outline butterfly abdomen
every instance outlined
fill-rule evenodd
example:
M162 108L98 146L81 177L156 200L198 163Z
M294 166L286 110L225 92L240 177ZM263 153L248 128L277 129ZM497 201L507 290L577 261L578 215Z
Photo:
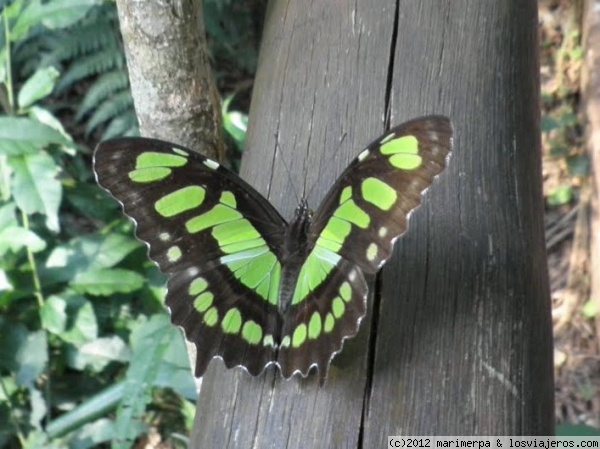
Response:
M281 256L282 272L280 288L280 295L278 304L280 312L283 316L288 313L293 297L294 292L302 266L306 260L313 247L309 245L308 238L308 233L311 223L311 217L305 201L303 200L296 209L293 220L287 228L284 240L283 249Z

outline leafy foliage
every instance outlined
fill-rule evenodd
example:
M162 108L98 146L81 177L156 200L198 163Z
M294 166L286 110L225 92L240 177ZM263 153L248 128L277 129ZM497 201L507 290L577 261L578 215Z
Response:
M0 447L49 448L89 448L100 444L131 448L133 441L152 425L164 426L163 435L191 428L197 392L181 333L170 324L163 305L164 278L146 257L146 248L133 238L131 224L125 220L116 204L96 186L90 168L89 151L77 144L63 125L68 117L85 126L85 136L103 133L102 138L138 133L114 2L99 0L0 0L0 155L0 424ZM226 64L220 73L230 73L234 65L238 77L250 76L257 58L246 28L252 24L239 0L208 0L207 28L212 35L213 58ZM243 145L247 116L233 109L228 99L223 108L224 121L238 151ZM176 448L185 444L180 435L172 444Z
M206 30L209 37L211 52L214 58L222 59L224 64L232 66L249 74L253 74L256 68L257 58L256 48L255 23L251 8L251 2L244 2L237 0L204 0L203 11ZM225 72L217 73L217 77L225 77Z
M52 92L68 89L84 75L113 70L97 76L98 80L80 105L78 118L90 114L89 131L116 119L101 106L110 98L122 120L131 125L131 120L124 118L129 87L120 57L97 57L114 45L109 39L81 39L80 46L60 49L59 41L78 27L92 29L94 20L106 6L91 0L13 2L1 12L0 102L4 111L0 121L0 422L8 424L0 429L0 447L52 448L71 447L85 448L111 440L114 447L131 447L133 440L148 429L148 408L154 403L154 388L170 388L186 399L195 401L196 391L181 333L171 325L162 305L164 283L156 268L146 260L146 249L132 237L132 227L122 218L119 210L93 182L88 154L73 141L53 111L47 108ZM190 408L180 403L181 413L189 420ZM62 63L76 54L74 62ZM85 56L90 48L96 57Z
M23 75L40 67L60 67L63 73L54 87L55 96L65 95L83 82L91 85L87 89L84 99L77 109L75 116L77 122L86 121L86 137L101 127L105 128L102 138L108 138L120 135L137 135L138 131L129 84L124 53L119 33L117 12L114 3L103 3L86 0L92 6L82 19L67 26L50 31L45 30L37 32L26 38L20 46L16 62L21 68Z

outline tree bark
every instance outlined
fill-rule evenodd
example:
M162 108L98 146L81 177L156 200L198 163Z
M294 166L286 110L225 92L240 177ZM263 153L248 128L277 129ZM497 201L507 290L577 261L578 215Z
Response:
M449 167L433 185L411 220L410 229L396 245L395 254L372 284L368 314L357 337L345 343L344 351L335 358L325 387L319 387L318 376L284 381L273 368L255 379L239 369L225 370L221 361L213 361L204 378L190 447L248 448L385 447L388 435L551 435L554 431L552 344L548 283L544 240L539 119L537 4L534 0L436 1L317 2L274 0L269 4L241 174L289 218L296 205L293 184L314 208L351 159L389 126L425 114L447 114L455 124L455 151Z
M198 0L174 0L170 1L146 0L117 0L121 31L125 47L133 97L142 135L176 142L218 160L222 159L224 149L221 133L221 117L219 99L208 58L208 50L202 18L202 2Z

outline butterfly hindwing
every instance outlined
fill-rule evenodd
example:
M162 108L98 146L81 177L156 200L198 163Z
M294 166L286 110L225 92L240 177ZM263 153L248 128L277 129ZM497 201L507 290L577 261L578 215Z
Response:
M240 365L245 367L249 373L256 376L262 372L265 367L275 359L274 335L278 333L281 325L277 307L264 301L255 293L241 285L233 275L226 270L217 267L201 272L192 267L169 278L166 303L169 308L173 321L184 329L188 339L197 345L196 375L200 376L204 373L211 359L216 356L221 357L228 368Z
M277 312L277 303L281 269L278 252L287 225L275 209L244 181L215 162L199 154L165 142L151 139L123 138L102 143L94 154L94 167L99 184L111 193L123 206L124 212L136 222L136 236L148 244L150 256L169 277L166 302L170 309L173 323L183 328L188 339L198 345L196 375L200 376L213 356L221 356L228 367L243 365L256 376L274 359L274 339L280 333L281 321Z
M360 268L340 257L326 274L322 270L327 269L327 265L321 263L321 276L306 272L299 278L289 311L283 315L282 339L278 359L284 377L289 377L297 371L305 377L313 365L317 367L321 383L325 380L332 357L341 350L344 340L357 334L360 323L366 312L366 301L368 287ZM309 288L318 282L320 276L323 280L313 288ZM320 269L313 266L315 272ZM313 265L320 265L317 261Z

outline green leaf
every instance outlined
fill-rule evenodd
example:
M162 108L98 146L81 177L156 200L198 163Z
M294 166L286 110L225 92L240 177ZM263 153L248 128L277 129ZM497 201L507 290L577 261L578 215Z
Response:
M569 156L568 155L570 151L570 148L565 145L559 140L552 140L550 143L550 149L549 153L552 157L557 158Z
M69 318L68 326L64 330L59 336L63 340L74 345L78 345L95 340L98 336L98 324L96 314L91 302L84 297L71 292L67 292L60 297L66 302L66 314Z
M106 236L94 234L73 238L68 244L57 246L51 253L46 262L46 268L67 268L73 275L67 279L70 279L78 273L94 269L109 268L113 267L133 251L141 246L140 242L130 237L114 233Z
M64 449L64 447L58 447L54 444L49 441L47 436L43 430L36 430L29 432L25 441L23 445L23 449Z
M94 269L89 271L78 273L71 282L71 287L76 291L80 293L85 293L98 296L98 295L107 296L116 293L129 293L141 288L145 281L141 275L133 271L118 268L114 269Z
M0 230L0 255L4 255L9 250L16 254L21 248L28 248L34 253L42 251L46 248L46 242L43 240L36 234L32 231L18 226L11 226Z
M113 220L118 209L117 204L111 197L95 185L83 183L76 183L72 186L65 187L65 195L68 202L83 215L104 222L109 222Z
M76 153L75 148L76 146L71 137L65 130L61 122L53 113L46 109L36 105L29 108L28 114L30 118L51 128L59 132L63 136L67 143L62 145L61 144L61 149L73 157Z
M16 206L12 201L0 207L0 229L2 229L11 226L17 226L18 222L16 218Z
M558 206L566 204L570 202L572 198L572 189L570 185L563 185L558 187L551 191L547 199L548 204L551 206Z
M53 67L45 67L47 68L38 69L30 78L25 81L18 94L18 103L20 108L25 108L31 105L37 101L49 95L52 91L60 72Z
M48 361L48 349L45 331L38 331L29 333L24 343L20 347L17 353L16 359L19 367L18 368L16 378L17 384L29 388L33 388L34 383L43 372Z
M96 421L84 425L81 428L70 441L70 449L87 449L96 447L100 447L103 443L107 443L115 438L115 427L114 422L106 418L101 418Z
M0 381L4 383L1 389L0 387L0 404L7 401L10 396L18 393L19 389L14 380L14 377L10 375L0 377ZM0 436L1 434L1 427L0 429Z
M229 95L223 103L222 111L223 125L226 131L234 140L237 147L241 150L244 146L248 123L248 117L247 115L237 111L229 111L229 105L233 99L233 95Z
M560 126L556 119L548 115L542 115L541 120L541 131L542 133L549 132L553 130L558 128Z
M15 156L35 153L39 153L39 150L50 144L61 144L68 145L70 142L64 135L51 127L30 118L18 117L6 117L0 117L0 154L11 156Z
M42 426L42 419L46 416L47 410L47 406L43 396L39 390L35 388L30 388L29 392L30 394L30 402L31 412L29 416L29 423L31 427L36 429L41 430Z
M109 363L114 361L125 362L129 360L130 353L126 345L121 338L117 336L99 338L91 342L86 343L78 347L71 347L67 354L67 360L70 366L75 369L82 370L89 366L96 372L100 371Z
M9 160L14 169L13 194L18 207L28 214L39 212L47 216L46 224L49 229L56 232L59 230L58 212L62 195L62 187L57 178L58 167L52 158L47 153L38 153L9 158Z
M97 339L98 327L94 310L90 302L84 297L67 292L64 296L53 295L48 297L44 305L40 311L40 316L43 328L49 332L58 335L62 340L75 345L81 345L93 341Z
M5 203L12 195L10 183L13 173L12 167L7 163L7 156L0 154L0 200ZM0 140L0 146L2 143Z
M95 268L110 268L114 266L133 251L141 247L142 245L138 240L119 234L109 234L104 239L99 247L97 252L93 257L93 263L90 265Z
M133 366L138 357L144 358L148 356L148 347L155 346L152 342L160 336L168 345L163 351L154 355L158 368L154 379L147 379L155 386L171 388L183 397L195 401L198 396L195 379L192 375L190 363L182 331L171 324L169 316L165 311L152 316L150 320L137 325L133 330L130 339L133 352L131 365ZM133 375L145 375L134 371Z
M10 291L14 290L14 287L8 278L5 271L0 269L0 292L5 291Z
M168 317L165 312L164 316L170 333L171 333L169 346L162 357L158 373L153 385L172 389L183 397L195 402L198 397L198 389L195 378L192 374L190 362L183 335L180 329L171 325Z
M2 11L6 18L10 20L17 18L20 15L25 3L25 0L16 0L12 1L6 0L0 0L0 6L5 8Z
M93 6L100 4L100 0L54 0L45 4L47 17L43 19L43 24L50 29L64 28L70 26L83 18Z
M597 301L592 298L593 299L590 299L583 305L582 310L582 314L587 318L593 319L594 318L598 315L600 311L600 307Z
M166 314L154 315L148 322L143 322L133 330L131 338L133 350L131 361L127 373L124 393L124 397L117 411L116 422L116 438L123 443L112 447L130 448L140 429L136 428L136 424L142 422L142 416L151 398L150 392L159 372L160 362L170 346L172 339L177 335L172 332L173 329Z
M574 155L567 158L566 160L569 173L572 176L587 176L589 172L589 160L586 154L580 155Z
M40 315L42 326L44 329L54 334L60 334L65 330L67 321L66 306L66 302L63 298L53 295L48 297L40 310Z
M16 322L12 322L0 315L0 367L4 368L15 373L19 368L19 363L17 355L21 347L23 347L26 343L28 335L28 330L23 324Z
M31 0L29 4L19 15L11 31L11 40L16 41L21 40L29 31L31 27L42 23L47 27L51 29L64 28L82 19L93 5L99 4L99 0L52 0L41 4L40 0Z
M28 6L23 8L24 2L16 2L11 8L7 8L8 17L17 19L10 29L10 39L15 42L24 38L31 27L41 22L43 17L43 13L40 0L30 0Z
M117 234L111 234L107 236L94 234L74 238L66 244L58 246L52 251L47 260L45 266L40 269L40 276L45 286L73 280L79 274L93 269L108 268L104 266L118 263L126 255L139 244L135 239ZM114 254L102 253L107 250L111 252L114 248Z

